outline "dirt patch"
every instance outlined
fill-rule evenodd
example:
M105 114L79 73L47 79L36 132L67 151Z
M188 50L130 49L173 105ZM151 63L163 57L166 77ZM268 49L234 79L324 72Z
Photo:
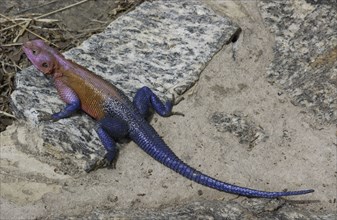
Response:
M18 0L16 1L4 0L0 9L0 57L1 61L0 74L0 86L1 90L0 97L0 132L10 125L15 118L11 113L9 105L9 97L14 88L13 81L16 72L30 65L25 57L21 48L22 43L30 39L40 38L44 39L54 45L61 51L66 51L81 44L84 40L96 33L103 31L106 26L123 13L133 9L133 8L145 0L105 0L97 1L87 0L77 1L73 0L69 1L61 1L57 0L49 1L44 0L32 1Z

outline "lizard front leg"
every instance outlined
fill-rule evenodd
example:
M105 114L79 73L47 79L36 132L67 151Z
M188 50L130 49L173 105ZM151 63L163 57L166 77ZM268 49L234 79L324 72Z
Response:
M64 109L59 112L55 113L51 115L51 119L55 121L61 119L66 118L70 116L81 108L81 103L79 98L75 92L74 90L73 90L64 83L59 79L55 79L54 83L59 95L60 95L61 99L67 104Z

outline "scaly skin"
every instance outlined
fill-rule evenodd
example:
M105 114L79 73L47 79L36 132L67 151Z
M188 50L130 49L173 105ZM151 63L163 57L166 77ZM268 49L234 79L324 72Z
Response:
M167 116L171 115L172 104L169 102L163 104L153 92L149 88L144 87L139 90L132 102L117 88L99 76L65 58L57 51L40 40L34 40L24 44L23 49L29 59L37 69L44 73L53 75L54 84L62 100L68 105L61 111L52 115L52 119L57 120L70 116L75 112L81 109L98 121L97 131L98 135L107 151L105 161L111 163L117 154L115 139L127 136L133 140L138 146L155 159L161 163L185 177L200 184L225 192L251 197L260 197L271 198L294 195L299 195L314 192L314 190L306 190L283 192L269 192L251 189L229 184L215 179L204 174L189 166L180 160L169 148L145 119L148 115L150 108L153 108L156 112L162 116Z

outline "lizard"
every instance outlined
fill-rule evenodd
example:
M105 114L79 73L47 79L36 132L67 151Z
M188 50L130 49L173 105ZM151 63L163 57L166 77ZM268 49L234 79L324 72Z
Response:
M103 159L105 164L111 165L116 157L118 151L117 149L116 140L121 137L127 137L136 143L139 147L156 160L174 171L195 182L214 189L237 195L249 197L274 198L285 196L308 194L315 191L311 189L292 191L280 191L272 192L252 189L231 184L218 180L203 173L183 162L167 145L147 120L147 116L152 108L160 116L167 117L173 114L172 109L174 102L174 98L170 101L162 102L154 92L149 88L145 86L139 89L136 93L132 102L121 90L102 77L77 64L71 60L67 59L59 52L40 39L28 41L23 44L22 48L27 57L36 68L44 74L51 76L59 96L66 104L65 108L49 116L54 121L69 117L77 111L82 110L97 121L95 130L105 149L106 153Z

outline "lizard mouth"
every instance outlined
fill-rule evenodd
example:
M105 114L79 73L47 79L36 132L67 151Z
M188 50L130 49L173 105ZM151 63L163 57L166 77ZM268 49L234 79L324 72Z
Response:
M33 54L32 50L30 49L31 43L29 42L25 42L22 47L22 49L26 55L29 60L31 60L30 58Z

